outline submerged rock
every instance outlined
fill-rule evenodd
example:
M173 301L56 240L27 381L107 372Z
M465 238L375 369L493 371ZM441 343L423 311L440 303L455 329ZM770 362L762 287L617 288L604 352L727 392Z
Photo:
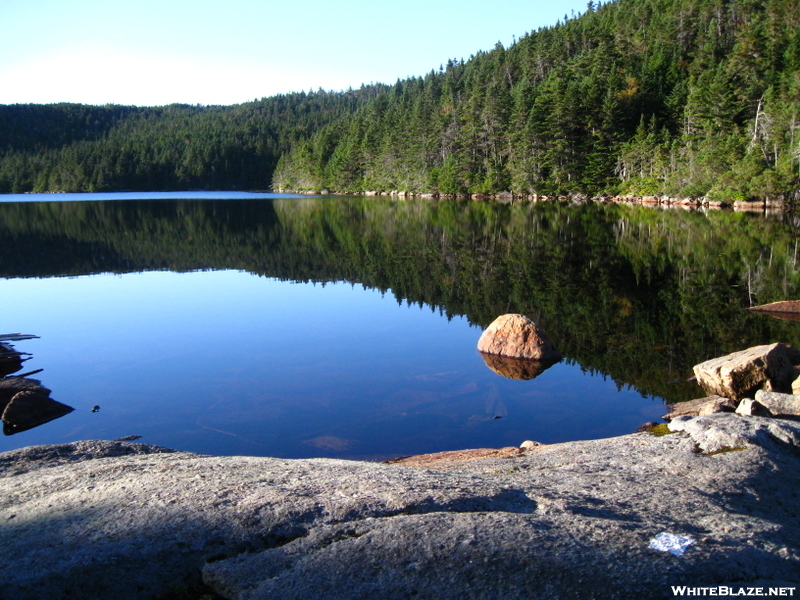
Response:
M22 377L8 377L0 379L0 414L4 411L9 402L20 392L27 391L33 392L40 395L49 397L51 390L43 386L40 381L35 379Z
M63 416L73 411L73 408L50 398L51 390L43 386L39 380L23 377L7 377L0 379L0 413L3 423L3 431L6 435L10 435L28 430Z
M35 391L21 391L16 394L7 405L2 414L3 426L3 431L6 435L10 435L25 431L61 417L73 411L73 408Z
M478 350L483 353L494 355L543 361L557 361L563 358L562 354L533 321L524 315L516 314L507 314L499 317L492 322L483 333L478 342Z

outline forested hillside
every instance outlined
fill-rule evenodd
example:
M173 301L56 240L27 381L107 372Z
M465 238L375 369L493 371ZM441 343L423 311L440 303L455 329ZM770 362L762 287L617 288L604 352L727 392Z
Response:
M524 35L507 49L501 45L463 60L452 59L427 75L353 91L292 94L229 107L90 107L73 105L0 107L0 191L220 188L274 188L287 190L392 191L455 193L621 193L699 196L730 200L781 196L800 187L800 0L619 0L603 5L588 4L585 14Z
M341 93L317 92L282 95L234 106L204 106L174 105L159 107L86 106L73 104L0 106L0 193L72 191L211 189L265 189L270 187L273 171L280 155L324 124L341 118L381 92L379 85Z
M508 191L520 193L623 192L696 196L706 194L734 199L775 194L797 187L800 156L800 3L796 0L618 0L600 7L588 6L585 15L526 35L508 49L499 45L490 52L481 52L465 62L450 60L441 72L403 81L348 118L326 126L283 157L275 174L276 185L287 189L392 190L485 193Z

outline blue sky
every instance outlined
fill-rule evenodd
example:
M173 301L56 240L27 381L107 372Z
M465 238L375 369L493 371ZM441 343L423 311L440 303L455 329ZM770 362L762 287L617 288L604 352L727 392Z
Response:
M392 83L398 79L425 74L451 58L465 59L480 50L490 50L499 41L506 45L528 31L554 24L566 14L585 11L586 2L567 3L542 0L407 0L390 3L376 1L264 0L141 0L124 3L110 0L6 0L0 3L0 104L71 102L106 104L162 105L177 102L193 104L233 104L281 93L312 89L341 90L372 82Z

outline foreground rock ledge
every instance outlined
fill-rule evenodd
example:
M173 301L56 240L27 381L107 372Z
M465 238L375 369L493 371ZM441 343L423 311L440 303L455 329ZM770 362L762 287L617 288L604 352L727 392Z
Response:
M441 599L672 598L671 585L724 585L768 581L788 585L800 579L800 424L727 413L694 418L681 416L668 426L677 432L659 437L646 432L609 439L542 446L523 452L477 454L473 462L447 463L447 470L348 461L198 456L135 443L93 441L27 448L0 455L0 582L4 600L76 598L156 598L203 580L223 597L233 599L437 598ZM651 539L661 532L691 536L695 541L681 557L648 548Z

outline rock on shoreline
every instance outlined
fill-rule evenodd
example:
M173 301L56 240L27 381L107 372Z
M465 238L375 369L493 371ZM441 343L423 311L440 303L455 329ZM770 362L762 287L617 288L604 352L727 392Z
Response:
M447 470L324 459L291 460L253 457L206 457L136 443L99 441L35 447L0 454L0 546L4 559L0 567L0 596L6 600L76 598L155 598L203 580L222 597L239 600L309 598L454 599L672 598L671 585L720 585L764 580L800 582L800 423L726 413L672 421L672 435L635 434L608 439L540 446L525 451L485 455L464 463L450 463ZM649 548L652 538L663 532L687 536L695 540L681 557Z
M330 195L404 198L449 199L465 199L478 201L491 200L505 203L520 202L566 202L577 204L592 202L596 203L637 205L655 207L686 209L732 209L739 212L766 212L784 209L787 205L786 200L779 198L764 198L752 200L726 200L714 199L703 196L694 197L646 196L631 194L590 196L581 192L564 195L551 195L534 193L506 192L488 194L480 193L444 193L432 191L426 192L399 190L368 190L364 191L315 189L290 189L278 188L276 192L316 196L321 195L325 196Z

